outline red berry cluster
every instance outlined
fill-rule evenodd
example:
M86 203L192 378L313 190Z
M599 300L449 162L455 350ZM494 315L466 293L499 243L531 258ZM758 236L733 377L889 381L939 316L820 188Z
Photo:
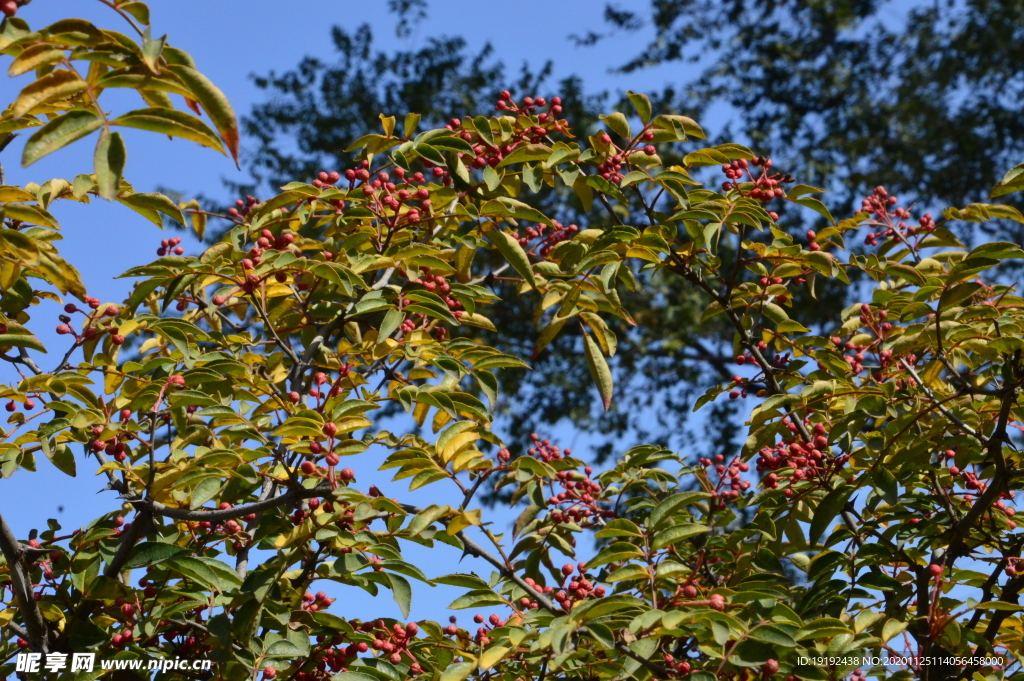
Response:
M106 306L102 312L97 311L89 313L79 309L75 304L69 303L64 306L64 313L58 316L60 323L55 330L58 335L74 335L77 343L82 343L104 333L112 333L111 340L116 346L125 343L125 338L116 333L118 325L112 321L102 325L103 320L108 317L116 317L119 313L119 308L113 304ZM68 315L78 312L86 315L86 320L81 333L76 333L71 325L71 319ZM101 304L99 299L86 296L87 303L91 309L98 310Z
M563 110L561 97L552 97L549 101L542 97L535 98L527 96L522 99L521 105L517 105L512 96L511 92L503 89L495 106L495 111L503 111L519 115L528 116L536 115L539 123L544 124L552 124L552 128L558 131L568 131L567 122L556 120ZM452 128L457 128L457 119L452 119ZM549 110L545 112L541 111L545 106ZM546 131L535 133L542 136ZM541 141L539 138L531 141Z
M25 411L32 411L36 406L36 402L32 399L26 399L22 406ZM13 412L17 410L17 403L13 401L9 401L5 406L6 411Z
M158 256L163 256L171 254L178 255L184 255L184 248L179 245L182 240L179 236L173 238L161 240L160 248L158 248L156 252Z
M346 672L345 665L350 664L361 654L369 651L369 645L364 641L350 643L349 645L342 647L346 639L344 636L335 636L329 640L323 635L317 637L318 648L325 645L334 646L323 650L314 666L315 670L305 671L300 671L299 674L305 674L304 679L322 679L330 676L324 673L329 669L331 673ZM273 678L277 671L269 667L264 670L264 678ZM349 624L358 630L359 624L353 621Z
M918 235L922 236L935 229L935 223L931 214L927 213L922 215L917 226L909 226L906 220L912 218L909 210L895 206L898 202L897 197L889 195L887 190L880 185L874 189L872 194L862 200L861 211L871 215L874 219L868 224L881 228L875 232L871 232L866 235L864 243L870 246L878 245L880 239L892 238L905 242L907 237Z
M291 232L287 231L283 232L279 235L274 235L269 229L263 229L257 234L255 233L251 236L255 244L248 254L254 264L259 264L264 251L272 248L279 251L288 250L291 245L295 240L295 235Z
M783 441L771 447L762 448L755 466L758 472L770 471L763 478L765 488L776 489L783 477L774 471L782 469L794 469L788 474L792 485L784 491L787 497L793 497L792 484L804 480L821 482L826 480L847 462L849 455L845 454L832 457L825 424L820 422L811 424L809 415L803 419L804 427L810 429L813 438L811 442L805 442L798 436ZM794 436L799 430L788 416L783 418L783 423Z
M601 598L605 595L606 591L604 587L596 586L586 573L586 565L583 561L575 566L568 562L560 569L563 576L562 588L554 593L554 599L564 610L569 611L575 603L587 599L588 597ZM579 575L573 576L578 569Z
M790 354L786 353L767 356L766 360L771 366L779 368L787 366L791 360ZM750 351L736 356L734 360L737 365L747 365L758 366L758 361ZM764 353L768 348L767 342L759 341L756 346L759 352ZM732 379L739 384L743 384L756 381L757 378L748 380L737 376Z
M956 456L956 451L951 449L944 452L944 456L949 462L949 472L952 477L959 477L966 489L978 494L982 494L988 489L988 484L978 478L977 473L971 470L962 470L952 462ZM1009 519L1015 517L1016 509L1005 502L1015 498L1015 491L1000 492L997 502L993 503L993 508L1002 513ZM964 501L969 503L974 501L974 494L964 494ZM1017 523L1008 519L1011 528L1015 528Z
M840 337L836 336L830 337L830 342L836 347L852 354L844 354L844 360L849 364L851 371L854 375L859 374L865 370L865 351L877 352L878 366L871 376L878 382L883 382L887 380L891 369L895 366L896 360L891 350L878 350L882 342L892 330L892 324L885 320L889 314L883 309L873 310L869 304L862 304L860 308L859 321L872 333L876 336L875 340L868 344L855 344L851 341L845 341ZM908 355L907 359L912 363L917 360L914 355ZM824 370L824 366L819 362L819 370Z
M414 622L403 625L397 622L389 628L382 619L373 623L367 623L363 625L362 630L367 633L372 633L375 637L371 647L387 656L387 660L393 664L400 664L406 658L411 661L410 672L414 674L422 673L422 668L415 657L409 650L410 643L414 642L419 631L418 625Z
M698 462L709 471L713 470L719 479L710 493L713 500L717 499L718 508L725 508L728 501L737 499L742 491L748 490L752 484L748 481L742 479L742 474L749 472L749 465L744 462L737 456L726 466L724 455L718 454L713 459L701 457ZM707 475L710 482L710 474Z
M206 535L203 539L208 543L212 541L232 541L232 547L236 552L242 550L249 538L243 535L244 529L236 519L229 519L217 524L208 521L189 522L188 525L194 535ZM256 520L256 513L244 515L241 520L252 521ZM218 509L225 510L232 508L231 503L221 502Z
M95 439L91 444L94 451L103 451L117 461L122 462L126 460L127 456L127 446L123 440L130 438L129 432L120 432L113 437L106 440ZM98 425L92 427L91 431L94 437L97 437L103 433L104 428Z
M482 646L490 645L491 639L487 634L494 629L505 626L507 620L501 619L499 615L491 613L485 620L491 627L484 626L478 627L475 638L475 641ZM485 621L484 615L476 614L473 619L476 624L484 625ZM446 633L458 628L452 626L446 627ZM456 619L453 615L449 621L454 624Z
M685 675L690 673L692 666L689 662L684 660L676 661L676 658L671 654L666 653L663 658L664 664L671 669L681 674Z
M520 105L516 105L509 91L503 91L495 107L499 111L506 111L517 115L513 128L513 136L503 144L499 145L485 139L472 126L464 125L460 119L452 118L446 129L458 132L460 138L473 146L472 154L458 151L458 157L465 163L478 170L488 166L495 167L519 145L525 143L539 143L545 141L550 134L557 132L569 133L568 121L556 119L562 111L560 98L554 97L549 101L541 97L535 98L525 97ZM546 112L537 112L546 105L548 109ZM450 184L450 178L445 177L446 184ZM535 115L537 124L532 119Z
M400 166L394 166L389 172L382 170L373 174L370 169L370 161L362 160L357 168L350 168L341 173L334 171L321 171L311 184L318 188L332 188L343 178L348 181L349 190L361 185L362 194L372 200L364 206L385 222L390 231L414 226L431 213L432 205L424 174L420 172L410 173ZM424 166L431 170L431 174L447 186L452 183L447 171L424 160ZM342 199L329 199L337 215L343 214L347 203ZM415 200L419 205L409 203Z
M623 180L623 172L628 173L630 169L629 158L633 153L641 153L647 156L654 156L658 153L653 144L645 144L641 149L640 142L648 142L654 139L654 132L646 128L624 148L620 149L613 141L610 135L606 133L601 134L599 138L602 143L612 147L613 152L605 157L603 161L597 166L597 172L604 179L617 184Z
M293 233L287 231L275 236L269 229L265 229L251 235L253 245L240 263L243 269L248 272L238 284L238 289L230 292L226 295L214 295L210 301L218 307L224 304L229 296L239 292L251 293L261 283L269 278L270 274L259 277L252 272L262 261L262 255L271 248L281 251L290 250L300 259L307 258L306 254L302 253L297 247L292 245L296 238ZM275 273L274 277L277 282L283 283L287 281L289 276L287 271L282 270ZM297 288L302 289L308 288L308 285L297 284Z
M575 224L564 226L557 221L552 221L552 226L541 224L526 229L525 235L518 238L519 244L525 248L533 240L540 238L531 252L542 257L547 257L550 252L557 244L570 239L579 231L579 227Z
M463 305L460 301L451 296L451 285L444 276L431 273L429 268L423 268L423 275L421 279L415 281L419 282L428 291L439 295L455 319L461 320L465 313L462 309ZM436 322L424 313L416 313L415 316L406 319L399 328L405 335L419 328L429 330ZM414 302L401 296L398 301L399 309L403 309ZM444 327L435 327L434 332L441 340L447 335Z
M537 433L531 433L530 438L532 446L527 449L527 454L538 458L545 462L549 462L571 456L572 450L568 448L563 450L556 445L552 444L549 439L541 439Z
M724 191L736 190L742 196L766 203L775 198L781 198L785 196L785 191L781 185L795 181L790 175L778 173L768 175L773 163L771 159L759 157L749 161L742 159L735 160L728 164L722 166L722 171L730 181L723 183L722 187ZM740 181L745 177L749 178L748 182L753 183L753 187L748 189L744 188ZM751 164L762 169L760 174L755 177L750 168ZM779 216L775 213L769 213L772 219L777 220Z
M244 200L240 199L236 200L235 205L227 210L227 214L233 218L238 219L247 217L259 202L257 198L248 194Z
M301 609L310 612L316 612L327 608L336 600L329 598L325 592L320 591L315 594L307 591L303 596Z
M599 507L600 495L604 488L588 477L593 471L589 466L584 469L585 475L570 471L559 471L556 478L563 491L551 496L548 501L552 509L550 517L554 523L571 522L578 522L584 527L596 525L596 521L588 523L587 518L613 518L615 512ZM568 505L559 509L562 504Z

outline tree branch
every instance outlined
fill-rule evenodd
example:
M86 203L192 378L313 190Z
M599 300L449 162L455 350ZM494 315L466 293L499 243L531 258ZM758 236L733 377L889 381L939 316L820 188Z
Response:
M46 654L49 650L49 638L50 634L35 597L28 574L29 569L26 563L26 547L17 540L1 514L0 516L0 549L6 559L12 585L25 625L26 638L33 650Z

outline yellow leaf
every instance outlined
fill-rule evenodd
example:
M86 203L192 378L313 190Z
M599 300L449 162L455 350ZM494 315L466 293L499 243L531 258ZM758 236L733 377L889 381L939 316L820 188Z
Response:
M451 438L444 446L442 452L440 452L442 460L447 463L458 453L481 438L477 432L471 430L460 433Z
M512 650L509 647L497 645L488 649L484 652L479 661L479 669L484 670L492 667L506 656Z

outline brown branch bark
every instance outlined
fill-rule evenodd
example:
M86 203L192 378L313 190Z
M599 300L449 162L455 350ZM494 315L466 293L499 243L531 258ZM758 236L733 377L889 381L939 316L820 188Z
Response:
M27 547L18 541L1 514L0 517L0 548L6 560L14 593L18 603L18 608L25 622L24 630L31 649L44 654L50 651L50 632L36 600L29 574Z

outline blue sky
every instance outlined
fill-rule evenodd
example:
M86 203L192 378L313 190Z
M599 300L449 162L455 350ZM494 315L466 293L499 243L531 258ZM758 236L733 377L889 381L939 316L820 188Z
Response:
M240 117L265 97L253 84L250 75L290 69L306 54L331 60L329 28L333 23L351 29L363 23L372 24L378 48L410 48L440 34L464 36L475 51L489 41L512 74L525 62L534 67L553 59L556 78L578 73L592 90L652 90L687 77L683 66L671 65L626 76L609 73L609 69L636 53L651 35L645 31L613 38L597 48L575 48L566 36L602 28L599 3L582 0L519 0L513 3L430 0L430 16L406 39L395 38L393 17L387 13L385 2L228 0L154 0L151 4L155 34L169 33L169 43L192 53L200 69L226 92ZM51 208L63 225L62 253L79 268L91 296L119 303L130 288L129 281L113 278L130 267L153 259L163 232L122 206L97 200L87 206L64 202ZM69 479L42 460L36 474L20 471L11 480L1 481L0 511L20 536L54 516L67 527L74 527L117 506L113 492L95 493L102 487L89 462L79 461L79 477ZM243 181L248 177L226 158L184 140L169 141L158 136L129 130L126 177L140 192L172 187L189 198L198 193L228 199L221 180ZM24 184L91 171L92 145L84 140L25 169L18 167L23 137L2 154L9 184ZM94 0L38 0L18 14L36 28L69 16L78 16L117 30L126 30L115 14ZM444 556L410 545L407 556L431 575L474 569L487 576L489 569L470 558L457 565L458 554L444 547ZM58 305L46 303L33 310L33 326L52 352L39 363L49 369L63 352L55 334ZM459 590L415 588L412 618L447 616L440 610L457 595ZM345 614L399 615L387 595L375 603L359 590L344 591ZM359 487L372 483L401 492L367 462L360 467ZM4 78L0 96L5 106L30 77L12 80ZM132 99L112 97L112 110L139 106ZM433 492L417 494L416 503L446 502ZM569 429L560 429L561 445L578 447ZM618 2L618 7L644 9L645 1ZM505 531L511 515L501 514L495 532ZM0 378L17 380L8 366L1 366ZM201 249L195 241L185 241L190 253Z

